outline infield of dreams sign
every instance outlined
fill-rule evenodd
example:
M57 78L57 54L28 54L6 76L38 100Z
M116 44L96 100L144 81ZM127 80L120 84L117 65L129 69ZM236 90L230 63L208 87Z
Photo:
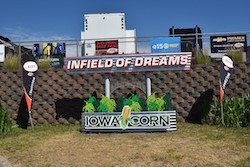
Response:
M77 74L98 73L103 73L126 72L130 72L151 71L155 71L178 70L183 70L188 71L191 67L192 56L192 52L180 52L176 53L161 53L141 54L119 55L94 56L84 57L76 57L64 58L64 62L67 74Z

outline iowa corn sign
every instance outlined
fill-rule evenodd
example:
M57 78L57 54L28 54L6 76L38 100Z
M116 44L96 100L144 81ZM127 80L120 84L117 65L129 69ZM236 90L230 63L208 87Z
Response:
M83 133L90 132L144 132L151 131L149 132L156 131L172 131L176 130L176 112L174 111L164 111L142 112L133 112L131 113L129 108L130 107L126 106L123 108L123 112L105 113L82 113L82 131Z

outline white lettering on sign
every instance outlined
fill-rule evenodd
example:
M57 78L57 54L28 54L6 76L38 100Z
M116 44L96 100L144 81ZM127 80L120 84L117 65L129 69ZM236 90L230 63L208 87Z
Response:
M140 58L136 58L135 61L135 65L133 66L137 67L141 67L143 64L143 58L139 57Z
M147 67L162 66L181 65L186 65L188 62L188 57L186 56L181 56L169 57L163 56L161 57L148 57L142 58L144 57L139 57L135 58L134 65L134 67L143 67L141 66ZM85 59L83 60L72 60L68 61L67 68L67 70L72 69L82 69L86 67L88 69L106 68L110 68L113 66L114 60L112 59L106 59L103 63L102 59ZM127 67L132 64L132 58L118 58L115 63L115 66L118 68Z
M120 68L124 66L124 59L122 58L118 58L120 59L117 59L116 63L116 67Z
M113 65L113 59L106 59L105 63L104 68L111 68Z
M178 53L162 53L142 54L126 55L122 55L102 56L83 57L69 58L64 58L67 73L94 73L99 72L103 73L116 72L129 72L138 71L136 72L143 71L155 71L160 70L158 71L173 70L190 70L191 65L192 53L190 52L183 52Z
M128 67L129 63L130 65L132 61L132 58L126 58L125 61L124 67Z

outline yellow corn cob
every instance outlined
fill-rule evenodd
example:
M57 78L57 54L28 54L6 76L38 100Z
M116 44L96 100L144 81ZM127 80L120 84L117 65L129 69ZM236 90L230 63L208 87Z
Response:
M129 106L126 106L125 111L124 109L123 120L124 125L125 124L125 120L129 117L129 108L130 110Z

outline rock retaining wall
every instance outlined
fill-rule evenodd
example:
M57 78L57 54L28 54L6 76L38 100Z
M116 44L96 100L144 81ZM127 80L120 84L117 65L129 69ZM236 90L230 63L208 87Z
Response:
M54 123L73 124L71 123L79 124L79 120L81 109L84 103L83 99L87 99L89 94L92 94L95 90L99 99L105 92L105 74L68 75L63 69L54 69L52 70L39 70L37 74L37 79L34 90L34 100L32 108L32 116L35 123L48 124ZM214 89L214 98L219 98L219 64L212 64L210 65L192 65L191 70L189 71L175 71L151 72L152 86L152 92L156 92L157 97L161 96L168 92L177 113L177 121L184 121L197 98L205 91L209 89ZM12 112L13 122L15 123L21 99L23 95L22 74L20 71L0 71L0 100L7 110ZM145 73L117 73L113 74L110 74L112 95L111 93L111 98L116 98L124 94L128 94L130 92L136 92L139 97L146 98L145 91ZM250 85L250 61L243 63L236 63L234 70L226 89L226 96L235 96L239 97L249 91ZM127 87L121 87L125 85Z

